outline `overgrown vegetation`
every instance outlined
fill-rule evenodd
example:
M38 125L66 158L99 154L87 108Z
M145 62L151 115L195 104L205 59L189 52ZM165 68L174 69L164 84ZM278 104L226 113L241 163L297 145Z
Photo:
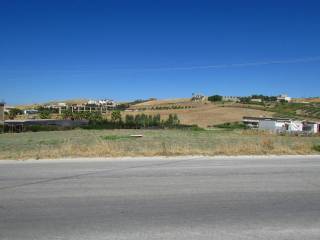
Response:
M26 126L24 129L24 131L29 132L34 132L51 131L63 131L75 129L75 127L66 127L50 125L38 125L34 126Z
M219 128L232 130L239 129L248 129L248 127L246 125L241 122L234 122L230 123L226 123L215 125L214 126L214 127Z
M111 119L98 119L100 120L94 119L95 120L90 119L89 126L83 127L86 129L135 129L158 128L177 128L181 127L179 118L178 118L177 114L170 114L166 120L162 120L160 114L154 115L139 114L135 115L127 115L123 118L120 111L113 111L111 115Z
M316 152L320 152L320 144L316 144L313 146L313 150L318 151Z
M313 104L293 103L279 103L275 105L269 108L268 107L268 111L272 111L276 113L275 116L284 117L297 117L301 116L305 117L316 118L320 119L320 104Z
M42 119L50 119L51 118L51 114L50 110L46 109L42 109L44 110L39 111L39 117Z
M111 141L118 140L129 139L131 138L130 135L110 135L106 136L103 136L102 139Z
M30 132L19 134L0 134L0 159L35 159L50 158L73 157L88 157L143 156L156 156L163 155L167 156L176 155L246 155L283 154L315 154L319 148L313 146L319 146L319 137L281 136L247 130L232 131L221 129L218 131L183 131L174 129L166 130L138 130L134 129L104 130L87 130L77 129L77 130L57 132ZM140 134L144 137L135 140L128 139L129 135Z
M101 113L99 112L87 112L89 111L81 112L73 112L70 110L67 110L63 111L61 116L63 119L76 120L88 120L92 122L96 122L104 120L103 119L103 117Z
M277 97L275 96L268 96L260 94L254 94L254 95L243 97L239 97L240 103L250 104L265 105L263 104L267 103L277 102ZM261 100L261 102L258 102L254 100Z
M12 120L12 119L16 118L16 116L24 114L23 113L23 111L21 109L17 108L14 108L10 109L8 117Z
M53 114L58 114L59 112L59 110L55 108L51 108L40 106L39 105L36 109L40 115L41 113L50 115Z

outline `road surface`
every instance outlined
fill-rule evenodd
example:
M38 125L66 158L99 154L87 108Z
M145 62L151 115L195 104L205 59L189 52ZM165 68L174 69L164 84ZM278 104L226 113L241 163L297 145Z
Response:
M87 240L92 239L96 240L131 239L138 240L169 239L212 239L216 240L243 239L274 239L303 240L320 239L320 157L286 157L188 158L117 160L66 160L19 162L0 162L0 240Z

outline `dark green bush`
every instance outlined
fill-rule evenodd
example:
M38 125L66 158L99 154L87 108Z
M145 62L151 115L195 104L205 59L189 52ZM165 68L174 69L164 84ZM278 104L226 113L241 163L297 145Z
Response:
M313 150L320 152L320 144L317 144L313 146Z
M64 127L60 126L46 125L36 125L38 126L34 125L36 126L25 126L24 131L38 132L43 131L60 131L71 130L75 128L73 127Z
M208 100L212 102L217 102L222 101L223 97L219 95L212 95L214 96L210 96L209 95Z
M215 125L214 126L214 127L219 128L234 130L235 129L248 129L248 128L245 124L238 122L234 122L230 123L226 123Z

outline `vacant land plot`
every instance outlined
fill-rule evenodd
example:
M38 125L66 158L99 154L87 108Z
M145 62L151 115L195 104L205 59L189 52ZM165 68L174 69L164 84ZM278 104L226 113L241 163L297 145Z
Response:
M35 159L44 158L73 157L91 157L126 156L151 156L162 155L166 156L175 155L247 155L251 154L255 155L268 154L310 154L317 153L315 146L320 145L320 137L279 136L259 133L251 131L237 130L232 131L220 130L203 131L181 130L73 130L73 131L25 133L15 134L0 134L0 159L26 159L31 158ZM131 138L130 134L143 134L144 138Z
M270 117L275 113L268 112L262 110L238 107L238 105L226 104L225 105L208 103L207 104L201 103L193 103L189 102L189 104L184 103L180 103L175 105L187 106L191 105L193 107L189 109L178 109L156 110L147 110L135 112L128 112L124 114L139 114L143 113L148 114L161 114L162 119L166 119L169 115L176 113L181 121L182 124L192 125L195 124L201 127L205 127L223 123L230 122L242 121L243 116L257 117L261 116L265 116ZM149 106L170 106L172 105L152 105L149 102Z

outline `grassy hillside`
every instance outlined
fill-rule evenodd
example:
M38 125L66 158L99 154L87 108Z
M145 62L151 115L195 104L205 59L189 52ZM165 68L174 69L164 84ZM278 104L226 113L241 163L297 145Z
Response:
M284 104L278 104L268 110L275 112L277 116L292 117L304 118L313 119L320 119L320 104L315 103L311 104L295 103L288 103Z
M258 105L243 105L240 107L248 108L257 109L265 111L272 112L274 117L285 117L310 120L319 121L320 121L320 103L298 103L292 102L294 103L276 103L264 106Z

